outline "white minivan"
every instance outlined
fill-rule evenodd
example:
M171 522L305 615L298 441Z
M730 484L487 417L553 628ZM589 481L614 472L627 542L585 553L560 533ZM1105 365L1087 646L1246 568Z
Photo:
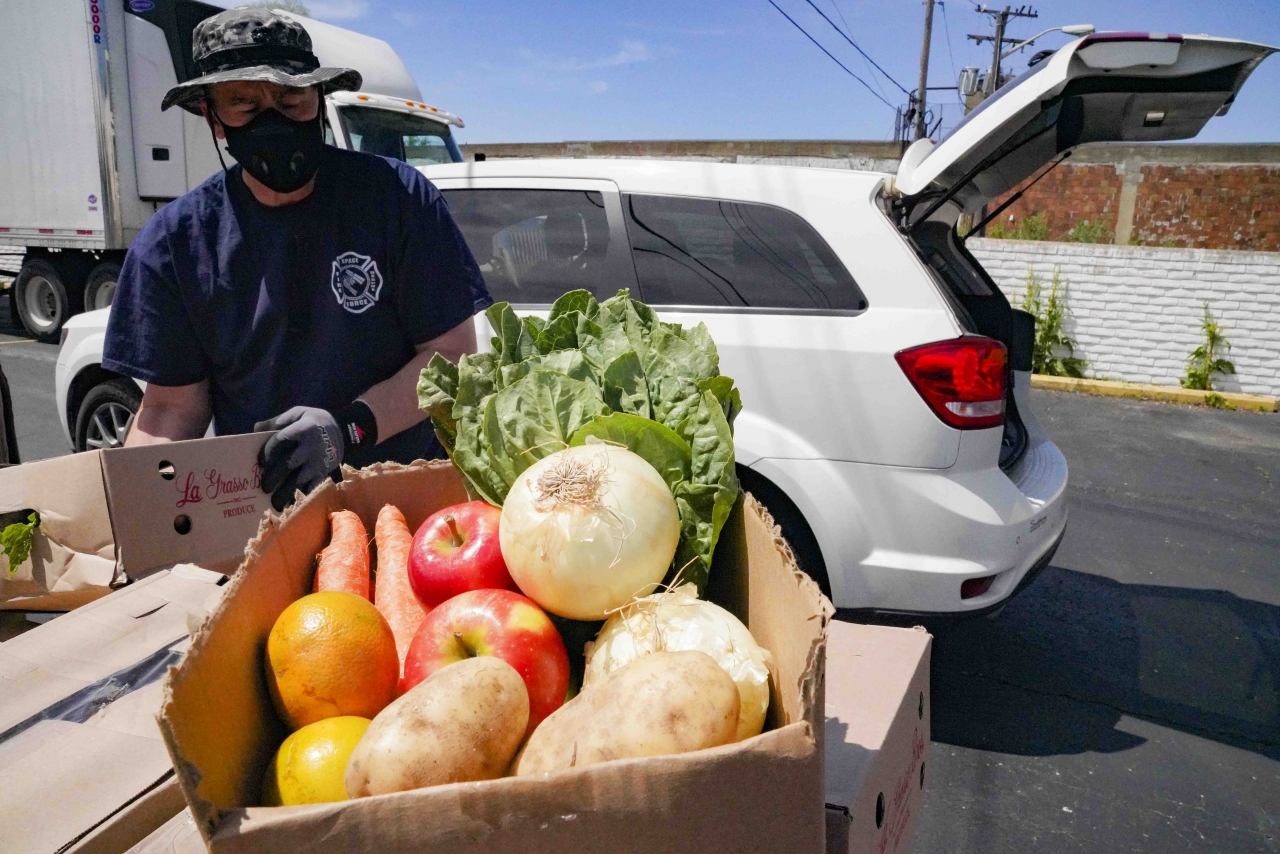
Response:
M998 607L1048 563L1065 530L1067 463L1030 411L1028 396L1034 318L1013 309L966 247L955 226L1086 142L1192 138L1213 115L1224 113L1250 72L1273 49L1239 41L1162 34L1102 33L1069 44L999 90L938 145L918 141L906 152L896 175L806 168L614 159L488 161L423 167L445 196L494 297L525 311L542 311L563 291L586 287L602 299L626 287L670 322L707 325L720 350L722 372L736 378L745 406L734 427L741 481L774 512L805 570L817 578L839 609L909 615L983 612ZM80 370L99 370L103 316L75 320L58 362L59 403L68 426L84 416L69 390ZM481 342L491 335L479 316Z

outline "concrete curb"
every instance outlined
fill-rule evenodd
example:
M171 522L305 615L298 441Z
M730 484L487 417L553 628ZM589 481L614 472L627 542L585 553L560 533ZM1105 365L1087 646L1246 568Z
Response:
M1233 408L1269 412L1276 412L1280 403L1276 397L1228 392L1211 392L1166 386L1090 379L1082 379L1032 374L1031 387L1059 391L1074 391L1097 395L1205 405L1207 396L1215 393Z

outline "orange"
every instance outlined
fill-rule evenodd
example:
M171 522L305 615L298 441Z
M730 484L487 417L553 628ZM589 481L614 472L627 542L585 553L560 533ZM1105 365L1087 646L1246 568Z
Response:
M352 715L371 719L395 698L400 667L393 632L382 615L369 600L349 592L325 591L306 595L282 611L268 636L264 663L268 687L279 716L294 730L326 718Z
M370 719L353 716L330 717L308 725L286 737L269 766L263 785L263 804L270 806L322 803L346 800L345 769L351 754L369 726Z

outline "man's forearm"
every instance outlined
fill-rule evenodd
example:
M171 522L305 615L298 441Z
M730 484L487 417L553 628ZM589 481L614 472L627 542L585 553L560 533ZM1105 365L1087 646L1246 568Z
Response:
M200 438L206 433L211 416L211 407L207 382L201 382L190 386L166 387L152 384L147 387L140 407L134 418L125 441L125 446L137 446Z
M369 406L377 424L377 435L380 442L417 424L427 416L418 408L416 390L421 371L437 352L456 364L463 353L476 353L475 320L469 319L450 331L417 347L418 353L392 377L372 387L358 398Z

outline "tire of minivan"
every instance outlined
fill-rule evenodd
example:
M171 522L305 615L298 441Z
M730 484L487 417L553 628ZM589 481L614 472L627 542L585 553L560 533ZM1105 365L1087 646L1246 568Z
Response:
M93 387L85 396L80 405L75 424L74 441L75 452L121 447L133 418L141 405L142 393L135 383L125 378L113 378Z
M83 302L86 312L109 307L114 297L118 280L121 270L121 265L113 261L103 261L95 266L88 275L84 286Z
M767 509L790 546L799 568L816 582L824 595L830 599L832 595L828 572L815 536L803 515L787 495L771 481L758 473L742 465L737 465L736 469L740 483L744 491L749 492Z
M67 319L81 310L81 288L68 286L77 272L75 263L56 264L46 258L29 258L23 265L13 284L13 298L16 302L19 320L29 335L39 341L53 343L58 341L61 329Z

